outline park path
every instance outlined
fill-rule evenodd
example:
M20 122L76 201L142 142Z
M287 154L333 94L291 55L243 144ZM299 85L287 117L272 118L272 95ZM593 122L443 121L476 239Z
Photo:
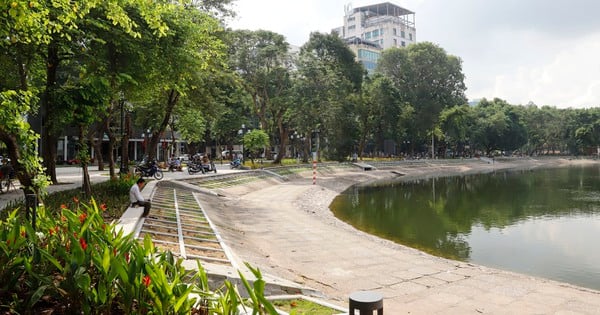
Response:
M208 212L227 243L240 259L260 267L262 271L311 287L323 293L325 298L338 305L346 307L349 293L359 290L374 290L384 295L384 309L386 314L600 314L600 292L553 281L436 257L359 232L324 211L338 192L326 188L344 180L348 175L325 174L320 176L316 186L307 178L278 184L265 183L221 191L226 196L213 203ZM421 174L428 173L424 168L400 169L410 177L411 172ZM470 170L458 165L453 171L461 172Z

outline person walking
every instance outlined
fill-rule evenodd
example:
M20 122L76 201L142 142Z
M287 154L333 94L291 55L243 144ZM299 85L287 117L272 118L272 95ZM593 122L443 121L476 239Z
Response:
M145 200L141 193L141 189L145 186L145 181L143 178L139 178L135 184L130 188L129 195L130 200L131 204L131 207L144 206L143 216L146 217L149 213L151 207L151 203L149 200Z

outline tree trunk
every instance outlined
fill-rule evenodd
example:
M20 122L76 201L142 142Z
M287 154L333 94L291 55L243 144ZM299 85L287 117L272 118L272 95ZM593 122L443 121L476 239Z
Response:
M116 141L114 134L110 129L110 122L111 118L110 115L104 119L103 126L104 131L107 135L109 140L108 145L108 153L109 173L109 177L112 179L116 177L115 168L114 149L114 145ZM109 112L112 112L112 109L109 109Z
M178 101L179 97L179 93L175 90L171 89L168 94L167 105L164 110L164 114L163 119L157 130L151 131L151 137L147 145L146 149L146 153L151 161L156 159L156 151L158 143L162 134L166 128L170 120L174 108Z
M103 156L102 143L104 126L103 123L97 123L95 128L94 129L94 133L96 140L92 141L95 152L95 160L98 166L98 170L100 171L104 171L104 163Z
M47 53L47 58L46 62L47 66L46 73L46 88L44 94L44 101L42 105L41 116L43 129L41 142L42 144L42 155L46 169L46 173L50 178L53 184L57 184L56 167L57 143L56 128L53 121L55 103L54 94L56 84L58 64L59 64L58 48L55 42L51 42L48 46Z
M11 166L12 166L16 176L20 183L23 188L24 195L31 194L38 194L33 187L33 175L28 173L24 166L19 162L21 155L21 150L20 152L21 145L18 141L15 135L0 131L0 141L5 144L11 161Z
M122 164L124 168L129 169L129 143L131 132L131 119L130 114L127 110L125 113L124 122L124 129L122 142L121 161Z
M87 146L85 133L85 129L84 125L79 125L79 146L80 150L84 150L87 154L81 158L80 164L82 168L83 172L82 185L82 191L85 197L87 198L91 197L91 185L88 168L89 153L87 149Z

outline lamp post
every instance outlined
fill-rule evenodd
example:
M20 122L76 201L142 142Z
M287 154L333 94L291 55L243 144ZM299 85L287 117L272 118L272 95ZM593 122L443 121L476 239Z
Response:
M121 138L121 149L120 170L120 174L122 175L128 173L128 169L126 166L125 155L126 157L126 150L128 150L128 140L126 144L124 140L125 139L124 124L124 106L125 100L123 95L121 92L120 105L120 110L121 118L120 122Z
M242 136L241 137L241 147L242 155L241 162L243 163L245 155L244 148L244 141L243 137L249 130L250 129L245 127L247 126L244 124L242 124L241 127L242 128L238 130L238 135Z

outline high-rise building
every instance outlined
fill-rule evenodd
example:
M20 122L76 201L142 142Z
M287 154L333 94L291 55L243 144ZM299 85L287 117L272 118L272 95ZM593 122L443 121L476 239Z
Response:
M345 7L344 25L333 30L338 33L341 38L346 39L351 49L356 53L357 57L370 72L375 68L377 61L382 50L393 47L403 47L416 42L415 13L409 10L389 2L382 3L354 8L348 3Z

